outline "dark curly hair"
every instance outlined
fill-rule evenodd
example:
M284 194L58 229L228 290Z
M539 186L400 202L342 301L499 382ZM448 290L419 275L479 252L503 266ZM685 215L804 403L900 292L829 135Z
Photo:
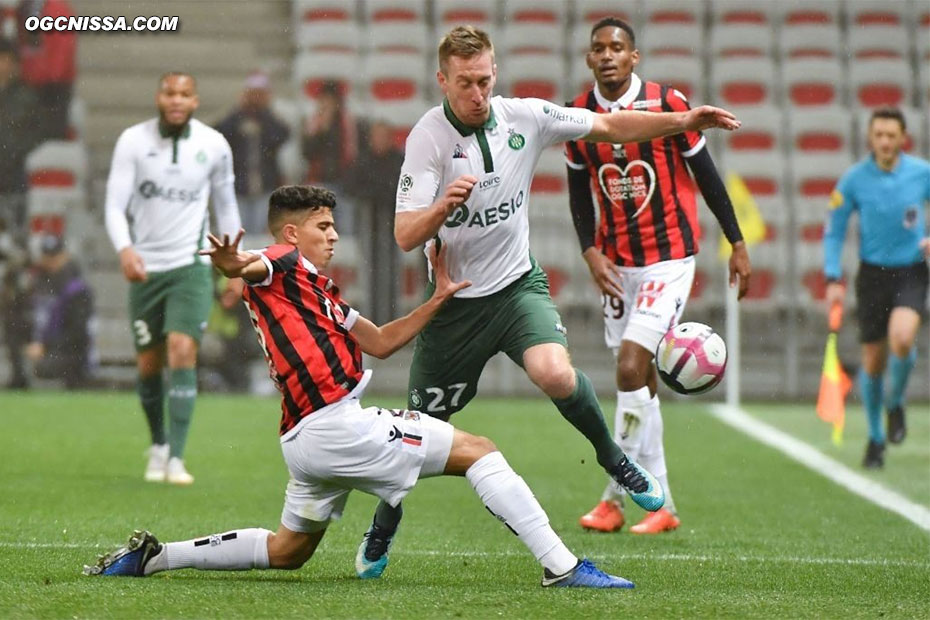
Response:
M268 224L270 230L273 234L281 227L283 219L301 211L313 211L323 208L335 209L336 205L336 198L333 192L322 187L306 185L290 185L277 188L269 197Z
M629 38L631 47L635 48L636 44L636 40L633 28L626 22L618 18L609 16L601 19L594 24L591 30L591 38L600 29L607 26L617 27L625 31Z

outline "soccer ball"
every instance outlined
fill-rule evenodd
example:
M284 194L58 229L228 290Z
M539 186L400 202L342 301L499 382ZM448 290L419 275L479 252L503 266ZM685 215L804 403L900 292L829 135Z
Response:
M665 334L656 349L655 360L659 376L673 390L682 394L698 394L710 390L722 380L726 366L727 358L726 346L722 338L709 326L695 322L687 322L676 325Z

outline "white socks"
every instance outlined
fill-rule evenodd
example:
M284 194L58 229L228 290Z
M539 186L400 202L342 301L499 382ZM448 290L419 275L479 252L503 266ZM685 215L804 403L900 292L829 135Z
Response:
M187 568L194 568L202 570L234 570L267 569L269 565L267 542L268 536L273 533L263 528L248 528L181 542L164 543L161 553L150 560L145 567L146 575L168 570Z
M466 472L467 479L489 511L507 526L529 549L544 568L557 575L566 573L574 568L578 561L577 557L571 553L550 526L547 516L523 479L514 472L500 452L493 452L476 461Z
M614 438L630 459L636 461L659 480L666 497L664 508L674 513L676 509L669 489L663 442L664 428L658 395L650 396L649 387L645 386L637 390L628 392L618 391L615 415ZM602 496L602 500L621 501L625 492L612 480L607 486Z

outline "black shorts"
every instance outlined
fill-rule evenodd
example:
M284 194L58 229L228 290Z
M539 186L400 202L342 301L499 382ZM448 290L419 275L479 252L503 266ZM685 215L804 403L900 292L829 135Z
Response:
M862 262L856 278L857 313L860 330L860 342L865 343L877 342L886 338L889 318L892 310L897 307L911 308L920 314L924 313L930 279L927 262L922 262L904 267L883 267Z

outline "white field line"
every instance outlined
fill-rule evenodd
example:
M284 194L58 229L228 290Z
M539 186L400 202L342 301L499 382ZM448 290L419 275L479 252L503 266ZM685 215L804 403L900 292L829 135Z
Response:
M804 442L753 417L741 409L717 403L708 408L716 418L751 437L773 448L851 492L887 510L895 513L910 521L925 531L930 531L930 510L879 483L856 472Z
M813 565L888 566L923 568L930 568L930 561L902 560L875 558L853 558L786 556L732 556L722 555L716 556L697 554L671 554L667 553L647 554L626 554L594 555L590 556L593 560L624 561L640 561L703 563L733 562L750 563L771 563ZM397 551L398 556L464 557L492 558L499 557L522 556L530 557L526 551L461 551L432 549L411 549L406 551ZM0 541L0 548L11 549L80 549L104 551L116 548L115 544L71 542L67 543ZM316 555L352 555L356 548L328 548L319 550Z

